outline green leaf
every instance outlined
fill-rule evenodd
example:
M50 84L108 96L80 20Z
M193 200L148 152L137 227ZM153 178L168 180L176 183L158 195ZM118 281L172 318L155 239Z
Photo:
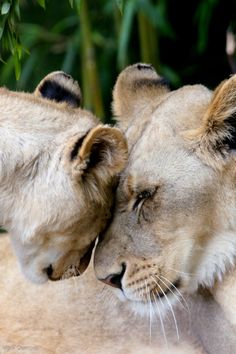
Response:
M16 80L19 80L21 71L21 64L18 56L17 53L14 56L14 64L15 74Z
M44 9L46 8L45 1L46 0L37 0L40 6Z
M19 59L21 59L22 55L22 47L20 43L16 43L16 48L17 54Z
M2 27L0 27L0 41L1 39L3 34L4 28Z
M123 14L124 2L123 0L116 0L116 3L121 13L122 14Z
M0 56L0 62L4 64L7 64L5 60Z
M69 0L69 2L72 9L74 6L74 0Z
M7 32L7 43L8 47L13 55L14 52L14 40L10 32Z
M19 0L17 0L16 2L15 0L14 11L15 13L17 18L20 20L20 11Z
M118 65L120 69L125 68L123 67L127 64L126 61L128 49L128 45L131 34L131 29L135 12L136 10L137 1L135 0L128 0L126 4L123 18L122 19L121 29L120 33L118 49Z
M1 14L4 15L5 15L9 12L11 5L9 2L5 1L2 6L1 9Z
M82 3L83 0L75 0L75 2L78 13L80 13L80 11Z

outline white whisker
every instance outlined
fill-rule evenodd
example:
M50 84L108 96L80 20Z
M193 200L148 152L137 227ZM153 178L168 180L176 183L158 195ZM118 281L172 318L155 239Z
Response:
M153 276L151 276L156 285L157 285L163 294L163 296L164 296L171 311L173 317L176 330L176 332L178 340L179 342L180 336L179 338L179 333L176 317L174 313L173 307L172 306L168 298L168 297L163 290L160 284L158 284L158 283Z
M145 283L147 295L149 295L149 341L151 345L152 329L152 317L151 308L151 304L150 291L149 293L147 283L145 280Z
M177 273L189 276L198 276L198 274L197 273L193 273L185 272L174 269L170 267L168 267L168 269Z
M165 343L168 348L168 343L166 335L165 328L161 312L159 308L159 305L156 299L155 293L153 291L153 295L154 301L156 305L157 311L158 309L159 318L161 325L162 331L164 338ZM161 299L158 292L156 291L157 294L159 298L160 301Z
M186 300L182 294L179 290L172 282L162 275L160 275L160 277L167 281L176 291L182 299L184 302L187 308L188 312L190 312L189 306Z
M187 306L187 309L179 298L175 292L174 294L174 291L166 284L164 280L162 280L159 276L155 275L157 278L157 279L161 281L173 295L176 299L181 305L185 310L189 312L189 308ZM171 283L170 281L169 283Z

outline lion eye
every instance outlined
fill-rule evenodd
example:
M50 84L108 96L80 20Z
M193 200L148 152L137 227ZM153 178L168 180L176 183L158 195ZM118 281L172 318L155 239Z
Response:
M138 194L135 202L133 206L133 211L137 209L140 204L145 200L151 197L154 193L154 191L149 190L145 190Z

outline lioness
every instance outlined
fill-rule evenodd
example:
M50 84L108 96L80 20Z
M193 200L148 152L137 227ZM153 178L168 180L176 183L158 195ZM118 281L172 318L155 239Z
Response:
M113 177L123 168L126 158L127 149L125 140L119 129L100 125L98 120L90 113L80 108L81 97L79 85L69 76L62 72L55 72L48 75L39 85L34 94L18 92L12 92L4 88L0 88L0 103L1 107L0 120L0 206L0 225L4 226L11 234L11 239L22 269L26 276L32 281L42 283L49 278L53 280L78 274L85 268L90 258L86 259L85 255L97 235L103 227L109 212L112 196Z
M160 316L182 297L181 293L193 293L199 285L211 287L216 279L220 279L235 262L236 250L236 165L235 149L236 145L236 75L223 82L213 93L202 85L186 86L171 93L162 78L157 75L152 66L144 64L138 64L126 68L120 75L115 86L113 107L120 128L124 130L129 143L130 154L127 166L121 176L117 191L113 216L96 249L95 258L95 269L98 279L116 288L118 295L136 310L143 313L149 313L150 305Z

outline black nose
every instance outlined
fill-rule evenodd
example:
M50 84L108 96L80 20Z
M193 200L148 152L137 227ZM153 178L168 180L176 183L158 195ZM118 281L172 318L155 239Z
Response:
M46 268L45 267L45 271L49 278L52 276L53 272L53 268L51 264Z
M122 263L122 268L121 272L116 274L112 274L107 277L104 279L99 279L106 284L107 284L113 287L118 288L122 290L122 279L126 270L126 267L125 263Z

